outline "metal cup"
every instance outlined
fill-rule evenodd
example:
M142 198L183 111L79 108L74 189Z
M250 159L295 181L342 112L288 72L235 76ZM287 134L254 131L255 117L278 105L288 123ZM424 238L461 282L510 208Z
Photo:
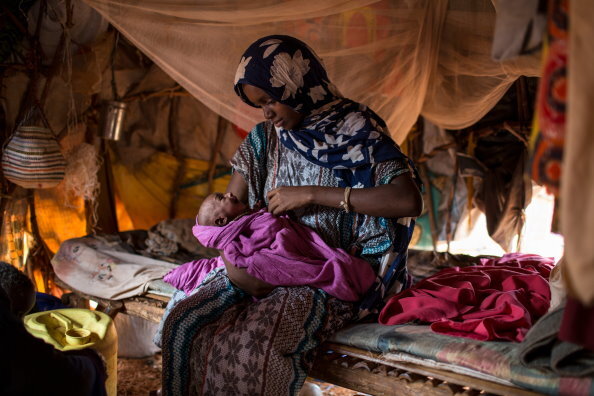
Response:
M103 110L102 125L102 132L101 136L105 139L117 141L121 139L123 132L124 119L127 107L127 102L110 101L105 103Z

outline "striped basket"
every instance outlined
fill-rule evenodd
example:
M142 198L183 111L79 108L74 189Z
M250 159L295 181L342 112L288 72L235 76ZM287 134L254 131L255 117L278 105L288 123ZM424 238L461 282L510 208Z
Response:
M64 178L66 162L60 150L59 145L51 131L39 117L28 117L18 127L5 146L2 158L2 167L5 178L18 185L27 188L51 188L59 184ZM33 111L35 114L41 110Z

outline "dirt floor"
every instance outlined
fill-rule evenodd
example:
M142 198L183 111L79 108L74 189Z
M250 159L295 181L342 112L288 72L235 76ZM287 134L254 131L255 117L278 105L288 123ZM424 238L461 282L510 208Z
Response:
M123 358L118 358L118 396L146 396L160 389L161 381L161 354L154 355L156 356L141 359Z
M118 396L139 396L156 395L156 391L160 388L161 380L161 354L151 357L139 359L118 358ZM310 380L321 388L324 396L356 396L362 394L351 390L316 380Z

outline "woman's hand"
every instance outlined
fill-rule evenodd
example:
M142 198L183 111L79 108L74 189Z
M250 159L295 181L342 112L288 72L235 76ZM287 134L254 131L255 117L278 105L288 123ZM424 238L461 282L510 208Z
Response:
M268 203L268 211L274 215L278 215L291 210L306 206L311 204L313 200L313 190L312 186L283 186L269 191L267 195Z

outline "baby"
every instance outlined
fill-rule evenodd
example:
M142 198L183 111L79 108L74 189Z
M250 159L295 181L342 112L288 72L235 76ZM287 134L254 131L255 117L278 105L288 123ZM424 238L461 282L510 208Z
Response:
M193 228L194 235L204 246L218 249L228 262L234 267L244 269L252 277L274 286L310 286L322 289L331 295L346 301L358 301L375 280L375 273L367 261L350 255L342 249L330 247L312 229L292 220L287 215L275 216L263 209L256 207L251 209L231 193L213 193L204 200L197 217L197 223ZM210 259L201 259L184 264L173 270L164 277L165 281L188 294L196 288L211 270L226 265L221 256ZM228 266L227 271L234 270Z
M197 218L197 223L204 226L226 226L230 221L234 220L240 216L252 213L260 208L258 206L251 210L248 205L240 201L231 193L225 193L215 192L205 198L199 210Z

